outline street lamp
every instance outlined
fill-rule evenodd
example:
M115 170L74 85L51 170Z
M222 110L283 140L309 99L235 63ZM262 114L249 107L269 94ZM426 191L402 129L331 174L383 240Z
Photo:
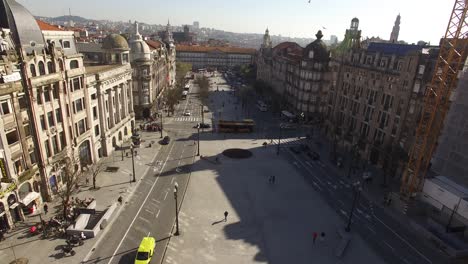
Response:
M177 201L178 195L178 186L177 181L174 186L174 196L175 202L176 218L176 233L175 231L174 235L177 236L180 234L179 230L178 213L178 199Z
M161 116L160 121L160 138L163 138L163 111L161 111L161 115L159 116Z
M350 228L352 216L353 216L354 210L360 194L362 190L362 188L359 181L358 181L353 184L354 196L352 207L349 216L347 226L345 227L345 231L348 232L350 232Z
M200 156L200 126L201 126L199 122L197 125L197 128L198 133L197 140L198 142L197 147L197 156Z
M132 165L133 177L132 182L136 182L135 173L134 155L134 146L132 143L130 149L131 149Z

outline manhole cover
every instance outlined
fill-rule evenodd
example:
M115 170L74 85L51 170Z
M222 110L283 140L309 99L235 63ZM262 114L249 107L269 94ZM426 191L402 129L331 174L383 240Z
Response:
M235 148L236 149L228 149L224 151L223 152L222 154L230 158L237 159L242 159L249 158L252 156L252 152L248 150L243 149L239 149Z

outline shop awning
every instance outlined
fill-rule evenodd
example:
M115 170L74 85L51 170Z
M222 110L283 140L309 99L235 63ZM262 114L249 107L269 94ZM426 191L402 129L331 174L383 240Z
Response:
M29 192L23 200L22 199L22 204L26 205L26 206L30 204L33 201L40 197L40 194L37 192L30 192L30 194Z

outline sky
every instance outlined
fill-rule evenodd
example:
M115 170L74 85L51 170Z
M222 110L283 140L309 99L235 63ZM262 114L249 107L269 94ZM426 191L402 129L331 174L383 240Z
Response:
M322 30L325 39L329 39L330 35L336 35L341 41L353 17L357 17L360 22L359 27L362 31L361 36L366 37L378 36L388 40L397 15L401 14L400 34L398 39L413 43L423 40L432 44L438 44L440 38L444 36L454 3L452 0L320 0L288 0L236 0L232 1L220 0L130 0L16 0L29 10L33 15L44 16L55 16L68 15L70 7L72 15L80 16L91 19L103 19L117 21L136 21L152 24L166 24L169 18L172 25L191 24L195 21L199 21L201 27L206 27L241 33L263 33L268 26L271 35L314 38L318 30Z

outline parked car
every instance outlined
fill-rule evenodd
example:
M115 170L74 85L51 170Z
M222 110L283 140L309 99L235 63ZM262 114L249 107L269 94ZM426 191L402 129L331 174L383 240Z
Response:
M156 245L156 241L154 237L144 237L141 242L136 255L134 264L149 264L154 253L155 245Z
M204 123L199 123L192 128L198 128L199 125L201 129L202 127L203 129L206 128L210 128L210 124Z
M313 151L309 152L311 151L307 152L307 157L308 155L311 159L312 157L312 160L319 160L320 158L320 156L317 152Z
M163 145L165 145L169 144L170 140L170 137L169 136L165 136L161 141L160 143Z
M183 116L191 116L191 113L187 111L183 113Z

